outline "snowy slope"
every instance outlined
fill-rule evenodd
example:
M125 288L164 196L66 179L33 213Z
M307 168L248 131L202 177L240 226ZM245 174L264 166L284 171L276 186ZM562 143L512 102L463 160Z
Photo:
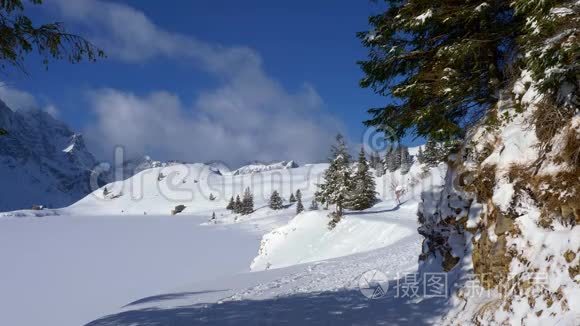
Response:
M416 211L422 190L441 184L445 165L426 171L414 164L409 174L403 176L398 171L377 179L377 189L381 202L365 212L348 212L344 220L331 232L327 227L327 211L306 212L296 216L295 209L286 199L298 189L302 190L304 205L308 207L327 164L311 164L300 167L237 175L219 172L214 166L203 164L184 164L147 169L126 180L112 183L95 191L71 206L59 209L39 211L22 211L0 214L0 254L6 267L0 270L0 304L9 311L0 315L0 324L21 325L78 325L114 313L91 325L191 325L203 320L218 324L228 323L244 324L276 306L268 315L275 320L298 321L308 317L320 321L327 319L347 325L358 319L364 324L374 324L374 320L386 322L407 319L421 324L437 318L431 301L422 307L427 314L409 316L416 307L405 300L385 301L389 309L379 309L358 292L353 282L365 271L376 268L394 277L399 273L415 270L422 240L415 230L417 224ZM246 216L232 214L224 209L230 197L240 193L249 186L255 194L255 212ZM286 209L275 211L266 206L273 189L279 190L287 205ZM393 202L393 183L407 190L400 207ZM187 208L175 217L168 214L179 203ZM254 301L249 311L240 307ZM209 221L212 212L216 213L217 221ZM37 314L26 314L32 306ZM216 195L216 200L209 200L209 193ZM310 303L320 303L313 311Z
M390 245L404 238L417 233L417 221L416 214L421 192L442 185L444 173L446 169L445 165L423 172L423 166L415 164L407 175L401 175L399 170L376 179L377 189L382 201L371 208L362 212L354 211L347 211L344 218L333 231L328 230L328 211L310 211L299 214L286 225L265 235L262 241L259 254L254 260L251 266L253 270L260 270L283 267L297 264L328 259L376 249ZM393 198L393 187L398 187L406 191L401 200L402 204L398 205Z
M114 313L89 323L90 326L168 325L183 326L195 324L212 325L252 325L258 322L269 325L433 325L438 323L445 306L442 298L430 298L420 301L397 297L396 282L407 272L411 273L416 270L416 259L421 247L421 238L415 234L383 248L338 259L252 273L243 273L178 287L170 291L138 300ZM361 294L358 288L358 282L362 274L376 269L386 274L390 280L387 293L383 298L370 300Z
M211 166L199 163L193 164L177 164L164 167L147 169L126 180L111 183L95 191L69 207L59 210L59 214L92 215L127 214L133 215L156 214L169 214L174 207L181 204L187 206L182 214L210 214L214 212L226 215L225 207L231 196L241 195L246 187L250 188L254 195L255 207L257 211L251 217L258 217L268 212L267 203L273 190L277 190L286 199L294 192L299 189L304 193L304 202L309 202L316 191L316 184L320 182L321 175L327 165L323 164L307 165L299 168L267 171L262 173L235 175L231 174L221 174ZM215 196L216 200L209 200L210 194Z
M0 138L0 177L4 186L0 188L0 212L22 208L29 208L33 205L44 205L48 207L61 207L72 203L81 198L90 192L90 174L96 163L91 153L86 149L82 136L71 131L67 126L51 117L48 113L35 109L21 110L14 112L0 100L0 128L7 130L9 134Z
M328 211L313 211L300 214L283 227L279 228L264 236L258 256L253 261L251 266L252 270L261 270L284 267L302 263L318 261L362 252L388 246L406 237L416 234L417 223L414 213L415 206L410 205L403 208L397 208L393 202L385 202L364 213L355 212L347 213L343 221L332 231L328 231ZM395 218L386 217L384 213L393 213L398 211Z

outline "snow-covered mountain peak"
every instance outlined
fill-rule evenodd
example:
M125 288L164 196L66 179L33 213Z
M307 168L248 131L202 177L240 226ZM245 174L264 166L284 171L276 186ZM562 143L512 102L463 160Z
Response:
M0 137L0 177L4 183L12 186L0 188L0 211L31 207L36 204L50 207L55 206L65 206L81 198L90 192L90 182L91 170L96 164L95 158L87 149L81 135L73 132L67 126L44 111L32 108L13 111L4 102L0 101L0 127L8 131L8 135Z

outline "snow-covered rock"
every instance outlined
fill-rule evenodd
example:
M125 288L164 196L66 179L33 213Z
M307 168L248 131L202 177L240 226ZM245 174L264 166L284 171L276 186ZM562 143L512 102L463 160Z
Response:
M144 157L125 160L121 165L112 170L108 171L107 179L111 181L117 181L126 179L131 177L145 170L155 168L160 168L174 165L185 164L177 161L163 161L153 160L149 155L142 156Z
M453 156L443 186L425 193L419 212L421 224L419 231L425 237L420 267L420 272L448 272L449 281L455 286L451 290L450 311L445 313L443 325L469 324L526 325L578 325L580 313L580 210L578 200L580 192L577 161L566 155L566 149L573 151L580 132L580 117L577 113L568 120L562 120L556 134L540 141L536 129L544 126L534 122L534 115L546 107L541 107L542 96L531 82L527 82L528 75L525 71L514 86L513 95L504 95L498 105L499 122L491 127L483 124L470 130L465 143L459 154Z
M239 175L256 173L274 170L278 170L296 168L300 165L293 161L282 161L278 162L269 164L257 163L250 164L239 168L232 173L235 175Z

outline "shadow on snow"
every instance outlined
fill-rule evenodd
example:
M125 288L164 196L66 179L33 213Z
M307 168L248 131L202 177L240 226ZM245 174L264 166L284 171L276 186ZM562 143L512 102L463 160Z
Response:
M446 298L428 298L417 303L401 298L394 298L394 289L388 290L385 297L372 300L366 298L356 289L314 293L304 293L259 300L224 301L220 303L200 304L162 308L155 307L126 311L104 317L88 324L85 326L174 326L207 325L276 325L280 324L293 325L431 325L448 310Z

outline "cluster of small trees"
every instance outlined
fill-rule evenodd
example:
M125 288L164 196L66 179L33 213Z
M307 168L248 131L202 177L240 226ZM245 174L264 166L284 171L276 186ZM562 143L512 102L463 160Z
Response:
M409 154L408 148L404 146L399 146L385 153L385 157L381 159L379 154L375 153L371 154L369 161L369 165L374 169L376 174L378 177L383 176L385 172L394 172L399 169L401 169L401 174L407 174L409 171L413 163L413 156Z
M278 191L274 190L270 196L269 205L270 209L279 210L284 208L283 200L280 195ZM290 203L296 203L296 213L298 214L304 211L304 207L302 201L302 192L298 189L295 194L291 193L289 200Z
M327 206L334 204L335 210L328 215L332 219L329 223L329 228L334 228L341 219L345 208L361 210L371 207L376 201L375 181L373 176L370 171L370 166L362 149L355 167L351 168L351 157L349 153L343 136L339 134L336 138L336 144L331 149L330 167L323 174L324 182L318 185L318 189L315 196L315 200Z
M445 161L447 157L455 148L457 144L454 142L449 141L447 142L437 142L429 137L424 147L424 151L420 146L417 156L417 160L421 163L432 167L436 166L441 162Z
M254 210L254 203L253 194L248 186L245 190L242 197L240 199L240 195L236 195L235 200L233 196L231 197L229 203L225 208L237 214L246 215L251 214Z
M401 174L404 175L408 173L415 159L420 163L432 167L436 166L441 162L445 161L449 154L453 152L458 143L453 141L438 142L431 138L429 138L424 147L419 147L416 157L413 157L409 152L407 147L401 146L386 152L383 160L378 153L371 154L369 161L369 165L374 169L377 176L379 177L383 176L385 172L394 172L400 169Z

